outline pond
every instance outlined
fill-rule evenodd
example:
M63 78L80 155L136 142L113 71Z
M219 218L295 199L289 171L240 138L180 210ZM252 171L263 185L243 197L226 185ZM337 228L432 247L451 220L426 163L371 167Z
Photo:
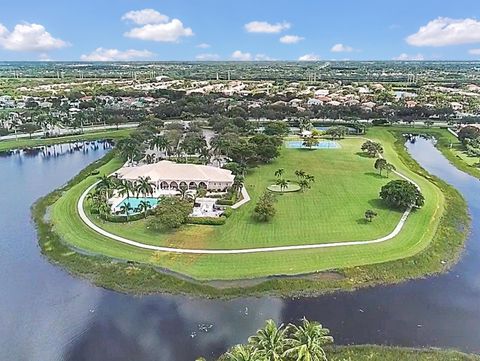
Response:
M285 322L295 321L303 317L320 321L331 329L338 343L376 343L409 346L455 347L465 351L480 352L480 181L461 172L449 164L428 140L419 139L413 144L408 144L409 152L430 172L441 177L459 189L468 201L473 221L473 227L464 256L459 264L448 274L388 287L377 287L350 293L341 293L311 298L282 299L273 297L243 298L228 301L200 299L182 296L160 295L137 297L117 293L92 286L88 281L74 278L62 269L51 264L40 253L33 224L30 219L30 206L38 198L63 184L88 164L104 155L109 149L87 147L79 151L29 155L22 153L0 158L0 202L2 209L0 220L0 356L1 360L149 361L154 360L179 361L193 360L200 354L211 359L233 344L243 342L269 318Z

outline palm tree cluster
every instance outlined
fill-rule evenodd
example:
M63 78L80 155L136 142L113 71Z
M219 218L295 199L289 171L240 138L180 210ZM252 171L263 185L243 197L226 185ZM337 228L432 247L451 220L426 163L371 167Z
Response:
M111 208L107 200L112 197L115 190L119 196L126 197L127 200L120 206L120 213L125 215L127 219L132 212L144 212L145 218L152 205L146 200L141 200L137 208L133 209L129 200L132 195L136 197L142 196L143 197L152 196L155 189L155 184L152 182L150 177L140 177L134 182L124 179L120 179L115 176L110 176L105 175L98 177L99 181L94 190L87 195L87 197L91 202L91 210L105 217L111 213Z
M303 170L296 170L295 173L296 178L297 176L299 186L300 186L302 191L304 191L311 188L311 183L315 182L315 178L314 176L307 173Z
M282 325L278 326L273 320L268 320L263 328L257 331L257 333L249 338L247 345L237 345L219 359L222 361L327 361L328 359L324 349L325 345L333 344L334 340L330 335L330 331L317 322L311 322L304 318L301 325L288 324L287 326Z
M163 131L162 134L156 134L147 141L149 150L155 150L164 153L168 159L175 155L178 161L183 155L187 161L189 156L196 155L201 159L203 164L208 164L210 160L210 154L205 137L204 136L201 129L197 126L191 125L189 130L184 133L184 129L171 126ZM151 158L145 158L147 163L154 162Z
M296 170L294 174L297 178L298 184L303 192L304 191L311 188L311 183L315 182L315 177L307 173L303 170ZM284 178L285 170L281 168L275 171L275 175L277 178L276 184L280 187L281 191L283 191L289 187L289 182Z

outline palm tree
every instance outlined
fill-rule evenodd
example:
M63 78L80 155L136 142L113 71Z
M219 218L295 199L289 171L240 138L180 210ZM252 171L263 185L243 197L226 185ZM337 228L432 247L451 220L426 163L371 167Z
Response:
M203 187L200 187L196 190L194 198L194 203L196 203L197 198L204 198L207 194L207 189Z
M305 174L304 178L310 183L311 183L315 182L315 178L314 176L309 174Z
M283 191L289 187L288 181L287 181L284 179L279 179L276 181L276 185L280 186L280 190Z
M239 193L243 186L244 181L244 177L241 175L236 175L234 179L234 181L232 185L232 190L237 194Z
M210 153L208 148L206 147L202 147L200 150L200 157L199 157L202 161L203 164L206 165L209 163L210 159Z
M327 359L323 346L334 342L333 337L329 335L330 331L317 322L311 322L304 318L301 326L291 325L291 338L287 341L288 345L288 349L284 352L283 356L299 361L327 361Z
M133 210L129 202L124 202L120 207L121 214L122 213L124 213L126 217L126 221L128 222L129 218L129 212Z
M305 179L303 179L298 182L300 183L298 183L302 191L302 192L306 190L307 189L311 188L310 183Z
M111 208L109 204L106 201L101 203L98 209L100 215L104 217L104 218L111 213Z
M282 178L284 174L285 171L284 168L279 168L281 169L277 169L274 174L276 174L274 175L278 178Z
M256 335L252 336L248 339L249 343L253 349L257 350L257 355L259 360L274 361L284 361L283 355L285 351L286 344L288 340L287 335L287 328L280 324L279 328L273 320L267 320L265 327L257 331Z
M154 191L155 185L155 183L151 182L151 178L148 176L144 177L140 176L137 181L136 183L136 187L135 187L138 194L142 194L145 198L148 195L152 195Z
M296 170L295 172L295 176L297 177L299 181L305 177L306 173L304 170Z
M117 184L117 188L118 194L121 196L125 196L126 194L127 201L130 197L130 193L131 195L133 191L133 186L132 182L127 180L123 179Z
M151 208L151 204L147 201L145 200L141 200L139 204L138 209L140 212L144 211L144 218L148 217L147 216L147 213L150 208Z
M130 165L132 165L135 159L139 158L144 153L144 149L143 145L138 140L131 137L127 137L129 138L122 139L118 142L117 147L119 150L122 157L127 160Z
M115 182L113 178L106 175L102 175L101 177L96 178L100 180L96 186L96 190L98 190L105 193L108 198L109 196L110 198L112 189L115 187Z
M145 162L148 164L152 164L154 163L156 158L154 154L147 154L145 157Z
M180 199L185 200L191 200L191 195L188 191L188 187L184 185L183 185L178 188L179 194Z
M257 356L257 351L247 346L241 345L237 345L229 352L227 352L226 356L225 361L259 361L258 354Z
M162 151L166 150L169 146L169 140L163 135L157 135L151 139L149 143L149 147L151 150L155 150L156 149L160 151Z
M86 198L91 204L91 211L99 211L101 205L104 197L103 197L101 192L97 191L93 191L95 192L89 192L86 197Z

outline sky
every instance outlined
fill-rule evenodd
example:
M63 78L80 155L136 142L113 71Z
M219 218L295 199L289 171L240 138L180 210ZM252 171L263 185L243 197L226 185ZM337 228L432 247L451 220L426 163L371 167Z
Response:
M167 61L180 60L296 60L306 61L325 60L480 60L480 6L477 0L405 0L401 1L375 0L173 0L85 0L78 1L54 0L25 0L9 1L3 0L0 9L0 61L30 60L79 61L124 61L147 60Z

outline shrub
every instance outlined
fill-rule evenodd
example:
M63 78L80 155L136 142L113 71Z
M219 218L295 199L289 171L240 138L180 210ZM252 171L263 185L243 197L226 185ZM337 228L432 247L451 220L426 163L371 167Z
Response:
M231 206L235 204L235 200L231 199L220 199L215 203L219 205Z
M229 207L226 207L224 210L224 215L227 219L228 218L232 215L233 211L233 209Z
M155 230L160 230L176 228L187 222L188 217L192 210L192 205L189 201L182 200L176 197L162 197L160 200L158 205L155 209L154 217L148 222L149 227Z
M100 215L101 218L109 222L118 223L123 223L127 222L127 217L123 214L110 214L108 215ZM144 212L140 212L142 213L137 213L129 215L128 218L128 222L133 221L137 221L145 218L145 216ZM151 209L147 210L147 216L154 214L155 210L154 209Z
M253 216L257 221L262 222L266 222L270 220L276 213L275 205L274 204L276 199L272 192L265 192L261 197L257 203L255 207Z

